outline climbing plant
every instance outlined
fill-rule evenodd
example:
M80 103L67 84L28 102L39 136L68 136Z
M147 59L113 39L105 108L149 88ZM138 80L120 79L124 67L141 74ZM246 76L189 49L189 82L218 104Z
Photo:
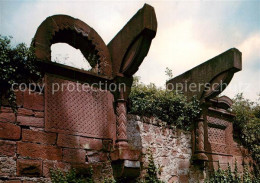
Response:
M147 167L145 167L143 168L147 171L146 172L144 176L141 180L140 180L136 182L143 183L165 183L158 178L158 174L160 173L160 169L156 167L152 153L150 147L147 152L148 159L148 163Z
M199 102L194 98L190 101L187 101L187 98L182 94L172 91L168 91L165 89L159 88L152 84L147 85L140 83L138 78L135 77L132 89L129 98L129 104L128 109L129 113L146 116L153 116L158 118L166 122L170 125L174 125L179 128L186 129L184 130L189 130L192 122L199 117L201 110L199 106Z
M33 47L28 47L23 43L17 45L13 47L11 43L11 37L1 36L0 34L0 87L0 107L1 105L1 101L3 94L7 97L10 105L15 112L16 108L16 100L14 92L12 89L12 85L16 83L28 83L32 81L37 81L41 76L41 75L37 68L35 64L36 59Z
M235 98L233 99L234 103L232 107L232 110L235 114L236 115L233 123L234 131L235 138L241 142L245 147L247 147L252 154L252 156L256 162L256 166L255 168L256 174L259 174L260 152L260 106L259 102L253 102L243 97L243 94L237 94Z
M75 169L71 169L70 171L66 172L59 169L50 169L50 171L51 179L52 183L94 183L93 178L92 179L93 171L91 167L90 169L85 172L84 171L84 175L82 174L77 173Z
M260 181L260 179L257 177L251 174L248 170L248 166L246 165L244 165L244 169L242 174L239 174L238 171L237 163L236 161L234 170L232 173L230 165L227 166L229 167L225 170L221 169L219 165L218 168L218 169L213 172L210 177L209 180L205 181L208 183L259 183Z

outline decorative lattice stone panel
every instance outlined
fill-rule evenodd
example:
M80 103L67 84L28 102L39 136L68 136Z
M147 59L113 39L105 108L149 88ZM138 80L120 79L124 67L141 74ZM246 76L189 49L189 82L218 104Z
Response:
M209 116L207 116L208 132L208 144L206 147L206 151L209 152L220 154L230 154L230 144L232 140L232 125L230 121L224 117L220 115L217 115L213 113L209 113Z
M45 81L46 84L45 89L45 127L47 131L58 132L68 134L79 135L91 137L102 138L115 138L116 124L115 117L113 107L113 95L109 91L97 89L94 89L88 86L75 82L60 78L54 75L46 74Z

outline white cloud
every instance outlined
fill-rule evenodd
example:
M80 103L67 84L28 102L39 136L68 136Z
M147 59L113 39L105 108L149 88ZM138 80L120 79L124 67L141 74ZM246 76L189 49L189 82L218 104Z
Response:
M245 40L237 47L242 53L242 60L243 66L242 71L236 73L230 84L227 89L222 93L224 94L233 97L238 93L244 93L244 96L252 100L256 100L258 98L258 94L260 94L260 54L259 50L260 46L260 33L257 33L250 36Z
M137 73L145 83L153 82L160 86L164 85L167 78L164 72L166 67L172 68L174 76L182 73L203 62L223 52L232 47L236 47L242 51L243 55L243 70L236 74L224 94L228 94L231 98L237 92L245 92L246 97L255 99L257 91L260 91L259 86L260 70L259 66L260 30L260 21L258 21L258 26L250 26L257 23L249 21L255 16L259 16L259 12L247 8L255 7L260 4L256 2L249 2L250 6L245 6L247 2L237 1L226 1L222 2L212 1L198 1L194 2L188 1L148 1L155 9L158 22L158 31L156 36L152 43L151 48L140 69ZM29 44L36 31L37 28L46 17L56 14L66 14L82 20L95 29L107 44L127 22L143 5L146 1L67 1L49 0L47 1L0 1L0 34L13 36L15 43L25 42ZM244 88L234 90L235 86L241 85L241 83L249 83L251 87L246 92ZM66 54L76 54L72 49L63 49ZM78 62L80 56L75 56L75 61L80 67L85 63ZM248 17L248 19L241 19L244 17Z

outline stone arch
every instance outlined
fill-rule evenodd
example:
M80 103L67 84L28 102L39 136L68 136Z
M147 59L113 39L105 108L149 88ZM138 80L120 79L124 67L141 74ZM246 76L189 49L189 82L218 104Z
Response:
M44 20L38 28L36 33L34 37L33 44L35 48L35 52L37 57L41 60L47 61L51 61L51 45L57 43L66 43L75 48L80 50L84 56L89 62L91 66L96 73L106 76L111 77L112 75L112 66L110 54L107 47L102 39L95 30L82 21L66 15L55 15L49 17Z

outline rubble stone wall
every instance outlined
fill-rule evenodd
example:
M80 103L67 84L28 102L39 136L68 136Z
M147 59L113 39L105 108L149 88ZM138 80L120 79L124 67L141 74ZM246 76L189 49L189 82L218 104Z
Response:
M242 173L243 169L243 165L252 165L253 161L249 155L247 149L234 142L232 150L232 155L228 156L217 154L210 155L209 161L205 165L205 169L192 160L192 133L167 126L165 122L160 121L159 119L153 118L142 117L135 115L128 115L128 136L129 142L132 148L140 149L142 152L142 166L143 168L147 167L147 150L150 148L156 165L159 170L159 176L163 181L172 183L173 182L179 182L183 183L190 182L204 182L213 170L218 168L218 162L221 168L226 169L229 163L233 171L235 166L235 162L237 162L239 172ZM141 172L144 176L145 171Z

